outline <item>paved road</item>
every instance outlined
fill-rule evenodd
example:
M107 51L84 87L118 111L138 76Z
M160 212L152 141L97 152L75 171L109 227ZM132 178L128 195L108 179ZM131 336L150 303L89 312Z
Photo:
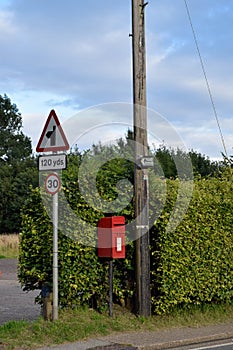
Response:
M201 343L197 345L195 345L183 346L174 348L170 348L170 350L233 350L233 340L229 339L229 340L211 343Z
M17 259L0 259L0 319L0 325L5 323L11 320L27 320L29 321L34 320L39 317L40 313L40 306L34 303L35 298L39 293L39 291L35 291L27 293L22 290L17 280Z

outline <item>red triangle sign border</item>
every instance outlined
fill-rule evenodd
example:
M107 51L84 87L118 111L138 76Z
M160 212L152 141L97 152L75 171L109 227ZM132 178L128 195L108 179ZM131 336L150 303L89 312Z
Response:
M55 110L51 110L46 122L39 140L37 145L36 150L38 152L50 152L65 151L69 149L69 144L67 140L63 130L61 126L57 116ZM46 134L50 121L53 117L64 144L59 146L60 145L54 146L42 147L42 144L46 135Z

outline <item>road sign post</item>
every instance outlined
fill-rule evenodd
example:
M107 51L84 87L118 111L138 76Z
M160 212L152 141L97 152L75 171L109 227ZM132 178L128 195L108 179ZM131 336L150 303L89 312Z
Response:
M53 196L53 320L58 320L58 192L56 192Z
M41 171L54 170L53 171L65 169L66 167L66 155L55 153L61 151L65 151L69 149L69 145L57 116L54 110L51 110L36 148L36 152L53 152L53 154L39 157L39 170ZM45 180L45 191L53 196L53 208L52 212L53 228L53 316L53 321L58 320L58 247L58 195L61 185L60 178L56 172L48 174Z
M60 189L61 185L61 182L59 176L55 173L51 173L46 177L45 182L45 186L46 192L52 195L53 195L53 209L52 213L53 225L53 320L57 320L58 318L58 193Z

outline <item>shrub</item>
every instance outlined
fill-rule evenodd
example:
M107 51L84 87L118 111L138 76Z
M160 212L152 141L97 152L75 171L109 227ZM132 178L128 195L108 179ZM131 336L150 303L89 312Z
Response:
M171 312L172 308L214 302L232 302L233 296L233 235L232 231L233 185L231 178L224 177L220 178L196 179L192 199L185 215L175 230L168 223L170 218L172 223L179 222L182 209L186 204L186 190L190 185L190 181L166 180L166 184L160 178L152 177L150 184L150 195L151 199L150 216L155 222L150 232L151 242L151 279L152 307L153 313L160 314ZM92 195L87 189L85 199L79 190L76 173L71 167L64 174L63 182L65 197L61 199L59 206L64 223L70 236L78 239L72 239L59 232L59 301L61 306L67 306L91 304L100 308L106 305L108 290L108 265L97 257L96 249L83 244L79 239L80 235L84 236L88 243L95 241L97 233L96 227L98 220L104 215L96 206L95 210L89 206L86 199ZM22 228L20 242L19 269L19 280L26 290L34 289L46 282L52 284L52 224L41 201L41 194L39 189L32 189L30 195L22 213ZM120 302L133 297L135 284L134 277L135 271L134 246L131 242L127 247L126 259L114 261L114 296L116 301ZM106 179L103 174L99 174L99 187L105 195L105 199L111 200L115 195L113 188L125 171L120 161L115 170L116 176L112 177L108 167L109 180L105 186ZM67 200L74 211L86 221L92 223L94 228L90 230L86 226L74 228L69 225L68 215L65 211L63 200ZM120 213L130 221L133 217L133 207L132 202ZM162 190L166 185L166 199ZM164 208L160 213L159 208L164 202ZM178 188L179 184L181 189L178 198ZM178 205L174 211L174 206L178 200ZM89 185L84 182L84 186Z
M167 198L166 206L163 213L160 217L155 226L151 237L152 243L152 299L153 311L160 314L169 311L175 306L181 306L189 304L200 304L212 302L231 302L233 298L233 234L232 229L233 185L232 181L225 178L220 179L212 178L204 181L204 179L195 181L195 187L189 208L185 216L180 224L175 231L166 231L167 223L169 219L169 213L175 198L174 182L170 182L170 187L172 190L173 195Z

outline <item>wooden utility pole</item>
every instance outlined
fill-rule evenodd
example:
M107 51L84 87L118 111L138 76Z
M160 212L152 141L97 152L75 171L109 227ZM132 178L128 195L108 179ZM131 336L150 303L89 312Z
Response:
M148 155L147 126L146 95L146 71L145 48L145 31L144 18L146 3L142 0L132 0L132 26L133 70L133 91L134 113L134 130L135 152L135 205L136 227L136 303L137 313L142 316L147 317L151 314L150 274L149 230L149 195L148 170L144 168L138 163L140 159Z

